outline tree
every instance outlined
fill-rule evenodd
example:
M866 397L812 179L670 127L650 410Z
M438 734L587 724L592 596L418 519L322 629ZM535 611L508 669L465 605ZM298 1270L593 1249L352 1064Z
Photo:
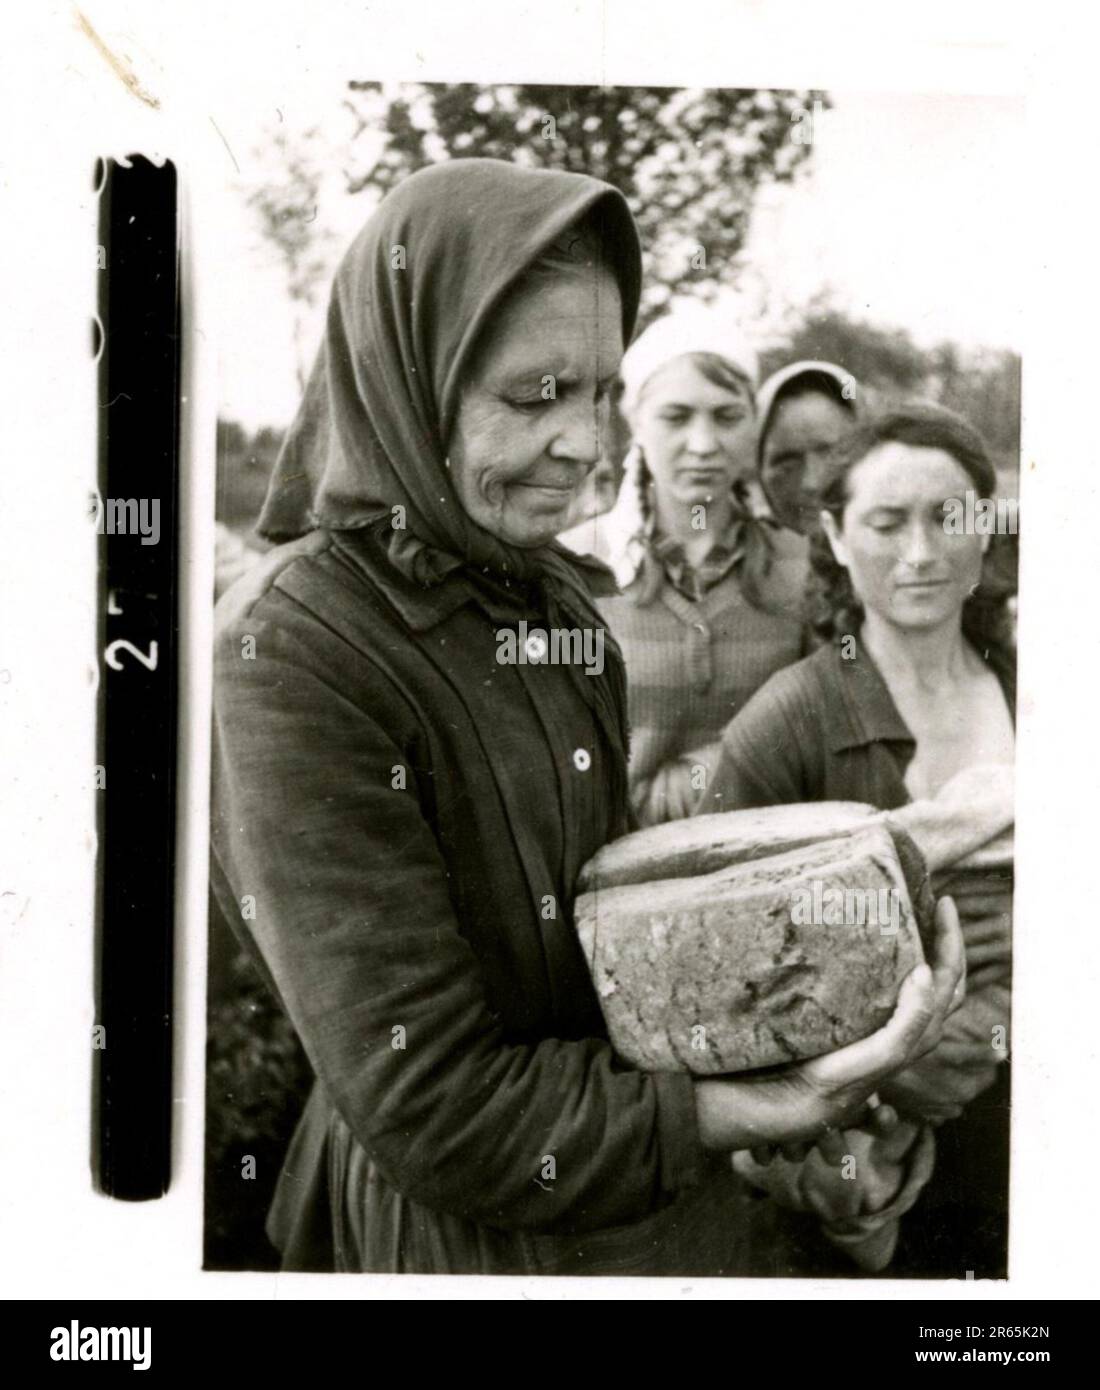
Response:
M927 381L930 364L929 355L918 348L905 331L857 321L822 298L810 305L798 325L783 342L762 355L761 367L764 377L785 364L805 359L830 361L846 369L861 385L893 395L920 394Z
M780 343L774 344L762 355L761 366L763 377L785 364L805 359L826 360L847 369L861 386L883 398L921 397L934 400L964 415L983 435L997 468L1007 480L1017 472L1020 435L1020 358L1006 350L960 348L956 343L944 342L921 349L904 329L861 322L822 298L817 300Z
M309 129L295 141L281 124L271 135L271 149L264 154L277 162L283 176L277 181L264 183L249 196L248 201L258 214L262 234L273 244L285 264L288 295L293 305L296 372L300 390L305 385L304 334L308 313L314 309L329 267L327 251L333 240L332 232L318 225L318 208L326 158L317 130Z
M707 300L736 282L756 189L765 182L789 182L810 153L810 144L798 142L803 118L815 99L828 106L824 93L744 89L703 90L656 87L400 84L351 81L347 105L356 122L351 151L360 161L349 170L349 191L382 195L419 167L445 159L481 156L507 159L523 165L584 172L612 183L624 193L638 223L645 255L644 325L673 295L690 294Z

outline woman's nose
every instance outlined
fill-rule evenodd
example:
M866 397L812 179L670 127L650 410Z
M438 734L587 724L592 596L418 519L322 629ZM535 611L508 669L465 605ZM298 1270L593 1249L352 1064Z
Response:
M702 457L708 456L716 451L717 441L715 432L711 424L707 421L698 418L691 426L687 440L687 448L690 453Z
M827 480L829 466L836 452L829 447L810 449L806 454L802 485L805 491L815 496L819 494Z
M906 563L913 567L930 564L937 556L936 532L923 523L911 527L906 531L903 557Z
M586 470L592 469L602 456L603 428L606 411L600 403L578 401L567 413L548 452L552 457L582 464Z

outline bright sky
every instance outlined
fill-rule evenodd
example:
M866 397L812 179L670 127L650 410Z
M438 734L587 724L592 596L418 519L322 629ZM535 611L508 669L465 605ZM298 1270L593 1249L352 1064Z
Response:
M743 310L750 331L763 338L817 295L827 293L856 317L906 329L923 345L949 338L968 346L1021 347L1019 286L1024 274L1019 226L1019 152L1023 105L1005 97L833 94L834 108L816 117L809 169L796 186L766 189L758 200L747 252L751 269ZM350 128L338 88L330 101L314 83L308 104L256 110L250 124L239 121L230 141L242 175L221 192L221 239L215 263L204 268L204 285L219 317L222 413L251 427L287 424L297 405L292 313L277 253L261 239L246 194L274 167L265 151L281 119L290 134L314 125L333 150L332 171L318 210L318 223L333 230L332 266L367 214L367 202L345 194L342 170ZM310 356L321 331L322 303L303 331Z

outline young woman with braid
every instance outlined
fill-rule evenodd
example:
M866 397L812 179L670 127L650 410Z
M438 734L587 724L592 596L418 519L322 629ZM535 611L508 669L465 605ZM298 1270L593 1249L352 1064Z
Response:
M808 649L801 609L809 562L806 539L753 511L750 492L756 449L755 356L725 315L701 305L684 305L652 324L624 354L622 410L633 432L616 506L562 538L575 549L596 554L612 568L622 593L599 601L600 610L626 661L631 729L630 786L633 811L643 827L688 815L705 789L718 757L721 731L771 675L803 656Z

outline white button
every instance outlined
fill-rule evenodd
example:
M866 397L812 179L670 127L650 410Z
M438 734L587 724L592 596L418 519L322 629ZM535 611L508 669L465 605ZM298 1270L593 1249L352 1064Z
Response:
M577 748L573 754L573 763L577 770L583 772L588 770L591 765L591 755L585 748Z
M525 649L528 659L533 662L540 662L547 653L547 643L543 637L536 635L530 635L525 642Z

